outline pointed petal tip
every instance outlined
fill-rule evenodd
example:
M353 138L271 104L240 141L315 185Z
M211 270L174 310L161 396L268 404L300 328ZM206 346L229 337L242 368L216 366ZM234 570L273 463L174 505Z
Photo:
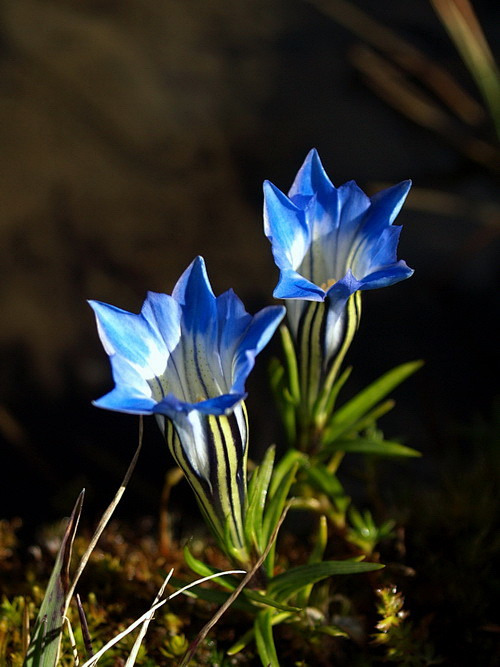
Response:
M247 396L247 392L240 392L236 393L223 394L216 397L195 403L185 402L179 399L172 394L168 395L151 409L154 414L162 414L175 421L176 417L182 414L186 415L194 411L204 414L211 415L225 415L230 414L241 401L245 400Z

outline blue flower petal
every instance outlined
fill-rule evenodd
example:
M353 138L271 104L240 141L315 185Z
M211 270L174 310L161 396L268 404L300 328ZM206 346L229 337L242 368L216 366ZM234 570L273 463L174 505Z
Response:
M272 306L263 309L254 316L250 322L243 336L240 340L238 348L235 355L233 369L233 375L234 379L232 387L232 391L238 393L243 393L245 382L255 363L255 358L268 343L285 314L286 310L284 307Z
M155 330L143 316L134 314L97 301L88 301L94 311L101 340L106 351L110 355L117 354L126 358L132 363L145 369L145 374L149 372L151 377L162 370L164 365L164 344Z
M157 405L155 400L139 394L135 395L134 391L128 386L116 388L104 396L92 402L97 407L132 414L153 414L155 406Z
M379 192L372 196L370 202L371 202L369 220L369 226L375 232L388 225L392 224L400 211L411 187L411 180L407 180Z
M275 261L279 268L283 268L287 266L298 266L306 253L309 245L309 231L306 223L304 211L299 208L285 195L277 188L269 182L264 182L264 224L266 234L272 242Z
M324 169L316 149L311 149L306 158L302 166L299 170L289 192L290 199L299 206L306 200L316 194L320 199L322 195L328 195L335 189Z
M206 334L212 333L216 317L215 296L211 288L203 258L198 256L184 272L178 281L171 296L183 307L183 314L182 323L184 331Z
M364 290L385 287L389 286L406 279L410 277L415 272L409 268L403 260L402 260L391 266L372 273L363 280L360 289Z
M208 415L222 415L227 414L233 410L236 405L246 398L246 393L238 393L224 394L207 400L195 403L190 403L182 401L172 394L167 395L159 402L154 405L152 412L158 414L163 414L176 422L180 413L188 414L193 411Z
M305 278L296 271L292 269L286 268L281 271L278 284L273 293L275 298L298 299L305 299L315 301L323 301L325 296L325 291L320 287Z
M176 348L179 343L181 335L181 320L182 312L180 306L171 296L164 294L152 292L148 292L146 300L143 305L141 312L142 317L146 320L151 328L155 330L155 333L158 339L163 340L165 347L170 353Z

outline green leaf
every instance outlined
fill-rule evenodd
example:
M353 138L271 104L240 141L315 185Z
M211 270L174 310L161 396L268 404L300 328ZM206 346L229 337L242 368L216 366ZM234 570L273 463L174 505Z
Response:
M255 469L250 480L248 488L248 506L245 516L245 533L248 544L255 544L260 554L266 546L263 533L262 519L270 481L273 470L275 454L275 446L269 447L260 466Z
M321 562L327 545L328 537L328 528L326 516L323 515L319 517L319 523L315 541L308 560L309 564ZM304 587L303 587L297 597L297 603L299 607L303 608L307 606L314 585L312 583Z
M272 629L272 610L262 610L257 616L254 623L256 645L261 660L264 667L280 667L280 665L276 651Z
M393 457L420 457L421 453L416 450L393 441L388 441L361 437L353 440L338 440L325 447L325 452L331 453L338 451L349 453L357 453Z
M354 574L363 573L380 569L385 566L376 563L362 562L351 560L346 560L342 561L328 561L304 565L291 569L274 577L269 583L268 588L268 592L275 598L282 601L288 600L292 596L300 591L303 587L311 585L331 576L337 575Z
M203 577L223 571L207 565L193 556L189 549L188 545L186 545L183 550L186 563L190 569L198 575ZM230 591L233 591L238 583L238 580L233 586L232 577L221 577L220 582L219 580L220 585Z
M290 397L295 405L299 405L301 400L300 385L297 358L292 336L288 327L285 325L280 327L280 333L287 369L287 375Z
M374 428L378 419L379 419L393 409L396 403L393 399L388 399L380 403L363 415L363 417L355 422L350 428L351 433L355 432L359 433L368 428Z
M345 513L352 499L346 494L344 489L337 476L329 471L325 466L319 463L316 463L305 470L309 480L315 488L324 493L331 501L336 513L340 513L338 518L342 524L345 519Z
M79 496L65 530L53 570L34 627L30 644L23 665L27 667L53 667L57 664L60 647L62 629L67 596L69 588L69 568L73 544L83 504L84 490Z
M424 364L421 360L403 364L386 373L334 412L325 431L323 442L330 443L351 429L356 422L365 416L367 412L386 396L390 392L408 377L414 373Z
M273 485L274 479L271 482L271 486L269 494L269 500L266 507L263 522L263 545L268 543L279 521L283 511L292 482L293 483L298 466L298 462L292 455L289 460L291 464L286 470L285 474L281 478L279 485L275 490ZM265 565L268 575L272 575L274 564L275 544L273 544L265 561Z
M330 390L327 398L320 397L320 404L325 406L324 408L323 415L325 415L325 419L327 419L333 410L339 393L352 372L352 367L347 367L333 385Z
M270 386L280 415L285 429L287 438L290 443L294 442L296 435L296 403L291 395L287 382L286 374L284 366L278 359L274 358L270 363L269 370Z
M297 612L301 610L298 607L286 604L281 601L276 600L272 597L256 591L246 588L243 592L243 596L254 602L258 603L260 605L264 605L286 612Z
M319 463L316 463L305 470L308 477L314 484L318 488L326 494L331 499L335 500L346 497L344 489L337 476L329 472L325 466Z
M275 467L272 476L269 491L269 496L272 497L276 492L278 488L281 484L284 478L295 465L307 462L307 456L298 450L290 447Z

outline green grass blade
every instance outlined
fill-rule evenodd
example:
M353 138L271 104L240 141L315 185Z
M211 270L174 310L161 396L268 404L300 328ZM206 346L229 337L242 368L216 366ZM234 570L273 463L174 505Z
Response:
M270 499L266 507L263 523L263 534L266 543L269 541L277 526L284 509L289 490L295 478L296 472L299 464L296 459L282 478L278 487L273 493L272 488L273 484L271 481ZM274 564L275 544L270 549L265 565L268 575L272 577L272 572L274 568Z
M142 415L139 418L139 424L138 445L126 472L120 487L112 501L102 516L85 552L82 557L79 563L69 589L66 601L65 613L75 590L77 584L96 545L123 495L134 470L142 447L143 435L143 420Z
M368 454L389 457L421 457L421 452L394 441L387 441L368 438L358 438L351 440L337 440L324 449L329 453L338 451L348 453L353 453Z
M317 530L315 542L310 554L308 561L309 564L322 562L328 539L328 527L326 517L323 515L319 517L318 530ZM297 605L301 608L308 606L309 599L314 585L314 583L311 583L302 588L297 597Z
M324 442L331 442L347 431L391 391L422 366L423 362L419 360L403 364L387 372L338 409L334 413L325 431Z
M250 481L248 491L248 506L245 517L245 536L249 545L255 544L260 554L266 546L262 528L262 519L269 486L273 470L275 454L275 447L269 447L261 464L255 470Z
M353 561L355 560L345 560L343 561L328 561L304 565L291 569L274 577L269 583L268 592L278 600L285 601L297 593L304 587L318 582L326 578L336 575L357 574L377 570L385 566L376 563Z
M214 575L221 571L204 563L191 554L191 553L187 544L183 550L185 562L194 573L202 577ZM225 588L232 591L238 583L237 581L235 585L230 584L227 579L221 579L220 584Z
M254 623L255 637L258 653L264 667L280 667L280 665L274 643L271 620L273 612L270 610L262 610L257 616Z

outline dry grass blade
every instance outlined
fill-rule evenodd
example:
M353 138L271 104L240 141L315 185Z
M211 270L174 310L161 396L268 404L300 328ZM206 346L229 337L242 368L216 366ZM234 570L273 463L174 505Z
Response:
M104 645L95 655L84 663L81 667L93 667L104 654L113 646L135 629L149 619L154 612L169 600L165 599L152 606L151 608L129 626Z
M26 655L28 648L30 640L30 617L29 604L27 598L24 598L23 610L22 621L22 637L21 635L22 643L22 654Z
M131 652L126 662L125 667L132 667L135 663L136 658L151 621L154 617L154 611L151 611L144 621L132 648ZM164 593L166 587L174 571L172 568L165 579L155 598L152 606L154 607L161 599Z
M468 0L430 0L435 10L457 48L473 77L484 99L490 110L500 137L500 75L494 58L472 6Z
M74 663L74 667L80 667L80 659L78 653L76 642L71 624L67 616L65 619L67 627L67 630L69 637Z
M395 32L370 16L346 0L307 0L321 11L364 41L385 54L402 69L420 81L430 90L455 114L464 122L472 126L479 126L486 118L485 112L481 105L462 88L446 70L434 62L418 49L404 40Z
M438 134L457 150L463 154L469 159L482 165L493 171L500 172L500 151L494 146L472 135L420 88L408 81L401 71L374 51L363 45L359 45L351 51L351 59L355 67L366 76L367 84L382 98L394 108L418 124Z
M177 591L165 599L153 604L151 608L129 626L104 645L93 657L85 662L81 667L93 667L102 656L113 646L131 632L141 625L150 621L157 609L178 595L195 586L205 582L227 574L240 574L245 572L240 570L231 570L210 575L190 583ZM162 586L163 589L171 576L173 571L172 569L167 576L166 581Z
M93 536L84 554L81 559L71 585L68 591L64 613L66 612L78 581L89 559L91 554L111 517L125 490L135 467L142 446L143 434L143 419L140 415L139 426L138 446L136 450L119 489L113 500L103 515Z

